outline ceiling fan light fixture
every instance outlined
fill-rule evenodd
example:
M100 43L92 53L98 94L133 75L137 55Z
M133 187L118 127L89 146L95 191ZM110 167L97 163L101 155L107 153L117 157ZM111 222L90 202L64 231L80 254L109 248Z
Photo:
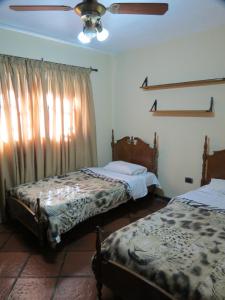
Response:
M97 40L100 41L104 41L108 38L109 34L108 30L104 28L101 29L103 30L99 31L101 32L97 31Z
M97 32L96 28L90 27L85 27L84 25L83 34L89 38L90 40L94 38L95 37L96 37Z
M93 14L87 14L82 16L81 18L83 22L83 32L79 34L78 39L83 43L89 43L92 39L96 37L98 41L103 41L107 39L109 35L109 32L105 29L102 26L101 20L99 15Z
M86 44L90 43L91 39L85 34L84 33L83 31L79 33L78 38L81 43Z
M90 39L94 38L95 37L96 37L97 32L96 23L95 16L93 19L92 16L88 16L84 21L83 29L83 33Z

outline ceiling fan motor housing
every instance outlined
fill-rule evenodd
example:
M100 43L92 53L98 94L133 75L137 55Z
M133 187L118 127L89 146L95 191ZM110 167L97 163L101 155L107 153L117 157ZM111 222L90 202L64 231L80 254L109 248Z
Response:
M75 12L80 16L88 15L92 15L101 16L105 14L106 10L105 6L101 4L96 1L85 1L76 5L76 6L74 9Z

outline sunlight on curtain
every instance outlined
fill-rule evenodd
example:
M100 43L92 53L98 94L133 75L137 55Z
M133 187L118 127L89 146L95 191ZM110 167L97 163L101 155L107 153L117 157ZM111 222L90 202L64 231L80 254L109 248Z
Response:
M0 55L0 192L4 196L4 181L10 187L22 183L37 180L45 177L72 171L79 168L96 165L96 138L94 109L90 76L90 70L70 66ZM0 211L4 216L5 202L3 196L0 199Z
M27 131L22 133L26 133L28 139L31 140L32 138L31 115L30 117L29 112L28 110L24 115L22 114L20 109L21 103L20 98L18 98L18 108L16 104L15 96L12 90L10 90L9 93L9 112L11 121L12 135L13 139L11 139L15 142L19 142L19 124L23 123L23 122L27 125L25 126L26 130ZM10 142L9 135L9 130L10 130L7 125L6 110L4 103L2 94L0 94L0 143L8 143Z
M53 104L53 95L48 93L47 98L48 118L49 136L50 140L54 140L59 143L63 138L65 142L71 137L75 135L75 105L73 102L66 98L63 99L63 107L61 107L61 102L59 97L56 97L55 106ZM47 134L44 126L45 122L43 106L40 106L40 134L43 139L46 138ZM63 125L62 123L62 119L61 117L63 113ZM63 126L63 131L62 129Z
M61 112L60 98L58 96L56 99L56 108L53 107L53 95L48 93L47 98L48 118L49 136L50 140L54 140L59 143L63 138L66 142L71 136L75 135L75 110L79 109L77 105L68 99L63 99L63 108ZM20 111L20 109L17 113L15 98L13 91L10 91L10 112L12 123L13 142L18 142L19 138L19 126L23 121L26 125L26 132L28 141L33 139L32 130L31 117L28 110L23 116ZM3 98L0 93L0 143L8 143L9 141L7 124L6 119L6 115L4 107ZM40 135L43 140L47 136L44 124L45 124L45 119L43 106L39 105L40 123ZM61 122L62 124L61 116L63 114L63 132L62 134ZM19 98L18 101L19 107L21 106L21 102ZM18 112L19 114L19 123L18 120Z

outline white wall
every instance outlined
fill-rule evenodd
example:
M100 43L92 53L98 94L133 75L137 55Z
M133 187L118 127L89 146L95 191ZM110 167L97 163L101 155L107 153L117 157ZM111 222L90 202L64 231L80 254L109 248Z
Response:
M98 159L99 165L102 165L111 159L111 148L110 144L111 140L112 116L112 100L111 96L112 92L111 77L111 58L109 55L99 52L87 49L80 48L75 46L50 40L5 29L0 29L0 53L2 54L13 55L38 59L45 58L43 60L80 66L97 68L99 72L91 72L91 78L94 98L96 121L97 137Z
M114 57L113 74L113 122L117 139L125 135L139 136L147 142L153 143L153 132L157 132L159 139L159 179L164 190L166 196L174 196L199 186L201 175L202 156L204 137L207 133L210 138L210 149L215 150L225 147L225 85L152 91L144 91L139 88L147 74L151 83L156 84L225 77L225 27L212 31L193 35L188 37L152 47L141 49L120 54ZM156 98L158 102L158 109L208 109L211 95L215 101L215 118L183 117L153 117L149 110ZM189 184L184 182L185 176L193 177L195 183Z

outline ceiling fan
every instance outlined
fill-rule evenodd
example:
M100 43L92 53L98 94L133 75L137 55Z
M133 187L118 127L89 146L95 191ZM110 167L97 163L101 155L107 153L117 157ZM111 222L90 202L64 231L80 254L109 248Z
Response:
M80 16L83 23L83 31L78 35L78 39L83 43L88 43L95 37L97 37L98 41L103 41L107 38L109 34L107 30L103 27L101 21L101 17L108 11L113 14L128 14L151 15L161 15L165 14L168 9L168 3L115 3L111 4L109 8L107 8L96 0L83 0L83 2L79 3L74 7L67 6L63 5L10 5L9 8L16 11L69 11L73 10L76 14Z

